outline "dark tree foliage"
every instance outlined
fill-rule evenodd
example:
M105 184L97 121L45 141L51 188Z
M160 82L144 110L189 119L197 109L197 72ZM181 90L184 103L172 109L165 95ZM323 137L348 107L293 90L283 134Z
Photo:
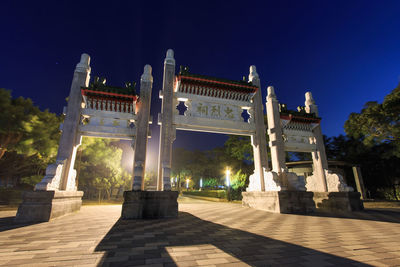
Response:
M388 151L395 149L391 143L384 143L373 145L375 146L366 145L362 140L353 138L348 136L338 135L340 136L328 138L326 141L326 152L329 160L337 160L355 164L361 167L363 177L365 186L370 192L373 197L380 197L377 194L379 188L394 188L400 176L400 158L394 155L388 156Z
M344 126L346 134L358 140L361 140L366 146L371 147L383 144L389 144L391 145L386 147L386 152L382 156L390 158L392 156L400 157L400 83L391 93L387 95L381 104L375 101L367 102L360 113L351 113Z
M46 166L50 162L55 159L60 135L59 126L61 118L55 114L48 111L41 111L38 107L34 106L32 100L21 97L12 98L11 92L4 89L0 89L0 178L7 184L19 185L21 182L33 186L43 178Z
M331 157L337 159L345 160L359 164L361 168L368 189L376 192L380 187L393 188L394 199L398 197L396 186L399 187L400 181L400 84L386 96L381 104L375 101L367 102L360 113L351 113L344 126L347 137L342 136L334 137L328 142L327 147Z
M225 172L228 167L231 171L232 175L236 174L237 172L242 171L238 177L249 176L253 171L252 154L252 150L249 137L242 137L230 136L223 147L218 147L208 151L202 151L198 150L192 151L181 148L174 148L172 154L172 166L173 176L178 178L182 182L186 179L190 179L194 184L195 187L199 187L200 178L203 178L203 185L211 184L215 185L217 180L221 186L224 182ZM241 181L241 185L246 184Z

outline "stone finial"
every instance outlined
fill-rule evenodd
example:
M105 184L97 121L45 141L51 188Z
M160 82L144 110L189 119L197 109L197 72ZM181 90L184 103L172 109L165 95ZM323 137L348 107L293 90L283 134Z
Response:
M258 80L259 76L256 70L256 66L255 65L251 65L250 68L249 77L249 81L251 81L256 78L257 78Z
M80 72L85 72L83 73L90 72L90 56L88 54L84 53L81 56L80 62L77 65L75 71Z
M276 95L274 89L274 87L272 86L268 86L267 91L267 99L276 99Z
M311 93L312 92L306 92L305 95L305 109L306 113L313 113L317 116L319 116L318 109L317 105L316 105Z
M166 57L169 58L174 58L174 51L172 49L168 49L167 52Z
M168 49L166 54L166 58L165 59L164 64L171 64L175 65L174 52L172 49Z
M141 77L141 81L148 81L153 82L152 69L153 68L149 65L147 63L144 67L144 71Z
M307 106L311 105L315 105L315 101L314 100L311 92L306 92L305 95L305 105Z

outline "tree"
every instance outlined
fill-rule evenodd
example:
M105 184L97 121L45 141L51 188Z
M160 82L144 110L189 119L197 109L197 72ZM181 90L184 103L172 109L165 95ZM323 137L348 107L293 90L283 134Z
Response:
M51 113L47 110L41 111L38 107L34 106L31 100L20 97L15 99L11 97L11 92L4 89L0 89L0 177L6 180L7 184L11 180L14 185L19 185L21 182L33 186L43 178L46 167L50 161L54 160L57 150L60 133L59 129L59 125L61 118L55 114Z
M367 102L361 112L362 113L351 113L344 126L346 134L356 139L360 139L366 145L370 147L381 144L392 144L392 149L386 153L387 158L393 155L400 158L400 83L392 92L385 97L383 103L380 104L375 101Z
M26 130L23 134L21 139L18 143L13 146L13 149L19 153L27 155L38 155L38 157L47 163L55 158L57 153L59 138L60 140L60 133L59 126L61 121L61 117L57 115L46 110L42 112L38 109L34 109L32 113L30 122L26 126Z
M144 183L145 187L147 188L153 186L153 187L157 185L157 172L154 170L150 170L145 172Z
M396 167L400 165L400 158L393 156L388 157L387 152L393 150L390 143L375 144L375 146L365 145L362 139L356 139L350 136L340 135L336 137L327 138L325 145L328 159L348 162L360 166L362 171L364 183L372 195L372 197L382 197L377 195L378 191L383 188L391 188L394 196L396 196L396 180L400 175L400 169ZM351 177L352 173L351 169L349 169L349 176Z
M13 150L25 155L30 156L36 154L41 158L47 160L55 156L60 135L59 126L61 119L57 115L46 110L42 112L38 107L34 106L31 100L20 97L13 99L10 92L4 89L0 89L0 160L7 150Z
M36 109L30 99L25 99L21 97L14 99L11 96L11 92L4 89L0 89L0 158L1 159L6 151L19 142L25 133L29 131L31 128L30 122L33 114L38 112L32 110Z
M391 188L393 198L396 199L399 191L397 188L400 181L400 150L400 84L386 96L381 104L375 101L367 102L360 113L351 113L344 126L347 137L340 136L332 140L330 147L327 151L334 152L334 157L356 163L360 165L363 172L365 182L368 188L374 192L385 190L384 188Z
M227 153L232 157L237 159L241 161L245 160L249 161L253 161L253 149L251 143L250 137L246 136L244 136L230 135L228 139L224 144Z
M181 178L182 179L183 179L185 175L184 175L188 170L188 164L190 156L190 151L186 150L182 148L174 148L172 152L172 175L178 178L177 185L178 183L178 191L180 191Z
M14 151L9 151L4 154L0 161L0 178L4 180L6 184L12 184L16 187L22 183L27 184L33 187L33 186L43 178L45 169L48 164L45 162L36 155L26 156L28 155L19 154Z
M239 170L231 176L231 185L232 189L237 190L244 190L247 184L246 183L247 179L247 175L240 170Z
M114 189L120 188L128 185L132 177L125 172L124 172L121 165L122 150L112 145L110 140L93 138L84 138L82 142L82 154L80 162L76 162L76 164L80 164L80 172L78 177L79 187L83 189L90 196L93 190L97 191L100 201L102 192L106 194L109 200Z

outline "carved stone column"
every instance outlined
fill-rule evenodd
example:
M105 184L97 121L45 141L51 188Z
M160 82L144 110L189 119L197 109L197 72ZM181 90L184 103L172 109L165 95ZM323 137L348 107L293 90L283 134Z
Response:
M76 171L73 169L77 150L81 142L81 137L78 131L78 126L80 121L82 100L81 95L81 86L88 86L90 71L90 57L86 54L82 54L80 62L76 66L68 99L68 105L65 119L62 127L62 131L56 161L55 163L49 165L46 170L46 174L42 180L35 187L35 191L31 192L24 192L22 202L19 206L15 220L18 222L39 222L48 221L54 218L79 210L81 206L82 200L83 192L77 190L75 183Z
M75 177L73 169L77 148L80 144L80 140L81 138L78 133L78 127L80 119L80 115L82 99L81 92L81 87L87 87L90 79L90 57L86 54L82 54L80 63L77 64L74 74L70 92L68 99L67 112L63 125L63 128L58 150L57 160L65 160L64 169L61 181L60 188L62 190L75 191L75 181L69 181L76 178ZM73 185L70 184L73 182Z
M137 116L136 129L137 127L134 158L135 156L133 191L124 191L124 201L122 206L121 219L147 219L174 218L178 216L178 192L169 190L165 190L167 187L164 183L164 191L144 191L144 180L146 157L146 149L149 130L149 125L151 94L153 79L151 75L151 67L146 64L144 73L141 78L140 98L137 106L139 110ZM166 134L162 140L167 141L171 141L171 129L167 128L167 132L165 128ZM170 112L170 118L172 118L172 97L168 103L171 107ZM168 56L174 57L169 51L166 60L166 65L170 62ZM161 158L168 160L170 165L170 158L165 155ZM169 124L163 122L162 126L168 125L172 126L172 120ZM167 74L172 70L167 66ZM167 147L164 151L169 151ZM172 90L170 94L172 96ZM163 100L163 106L165 106ZM172 144L170 142L166 144Z
M172 144L175 138L174 137L175 135L173 125L173 114L174 110L173 103L173 90L175 75L175 64L174 53L172 49L168 49L166 57L164 61L163 91L162 106L162 111L160 131L159 156L158 174L159 174L157 186L157 190L171 191L170 179L171 171Z
M81 87L88 85L90 77L90 56L82 53L80 62L77 65L75 70L69 95L66 116L62 125L62 132L55 164L50 164L46 170L46 175L41 182L35 186L35 190L59 190L76 191L75 180L76 173L73 168L77 149L81 142L81 136L79 136L78 129L80 118L82 98L81 95Z
M314 152L312 152L313 165L313 169L315 173L319 178L319 192L327 192L328 190L325 171L329 170L328 169L328 165L322 133L321 128L319 123L313 130L313 133L315 137L316 149L318 149ZM312 96L311 92L306 92L305 97L305 108L307 113L314 113L318 118L318 108Z
M140 95L139 101L137 102L136 107L138 111L135 125L137 132L136 132L134 156L133 185L132 189L135 191L144 190L144 180L146 161L147 144L148 140L149 130L150 108L152 88L153 84L152 69L150 65L145 65L143 75L141 76Z
M260 180L261 191L265 191L264 172L269 170L268 163L268 159L267 150L265 129L264 118L264 114L263 110L261 89L259 76L256 70L256 66L250 66L249 81L254 85L258 87L258 89L255 94L253 98L254 116L254 120L256 129L256 133L250 137L251 139L253 148L255 171L256 177L258 176Z
M282 136L282 130L280 120L279 104L275 94L273 85L268 87L267 104L266 102L267 110L268 127L269 141L269 145L271 152L272 170L281 176L282 172L286 171L285 156L285 150L283 141ZM283 186L288 187L287 181L281 181Z

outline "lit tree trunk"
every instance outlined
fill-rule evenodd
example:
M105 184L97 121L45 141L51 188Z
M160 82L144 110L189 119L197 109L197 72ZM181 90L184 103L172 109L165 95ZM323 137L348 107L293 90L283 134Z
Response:
M5 153L7 149L5 148L0 148L0 160L2 158Z
M181 175L179 172L178 179L178 193L180 193L181 189Z
M79 159L77 163L78 164L76 172L77 173L76 176L76 188L78 188L79 184L79 178L80 172L81 162L82 152L82 148L80 147L77 152L78 154Z

